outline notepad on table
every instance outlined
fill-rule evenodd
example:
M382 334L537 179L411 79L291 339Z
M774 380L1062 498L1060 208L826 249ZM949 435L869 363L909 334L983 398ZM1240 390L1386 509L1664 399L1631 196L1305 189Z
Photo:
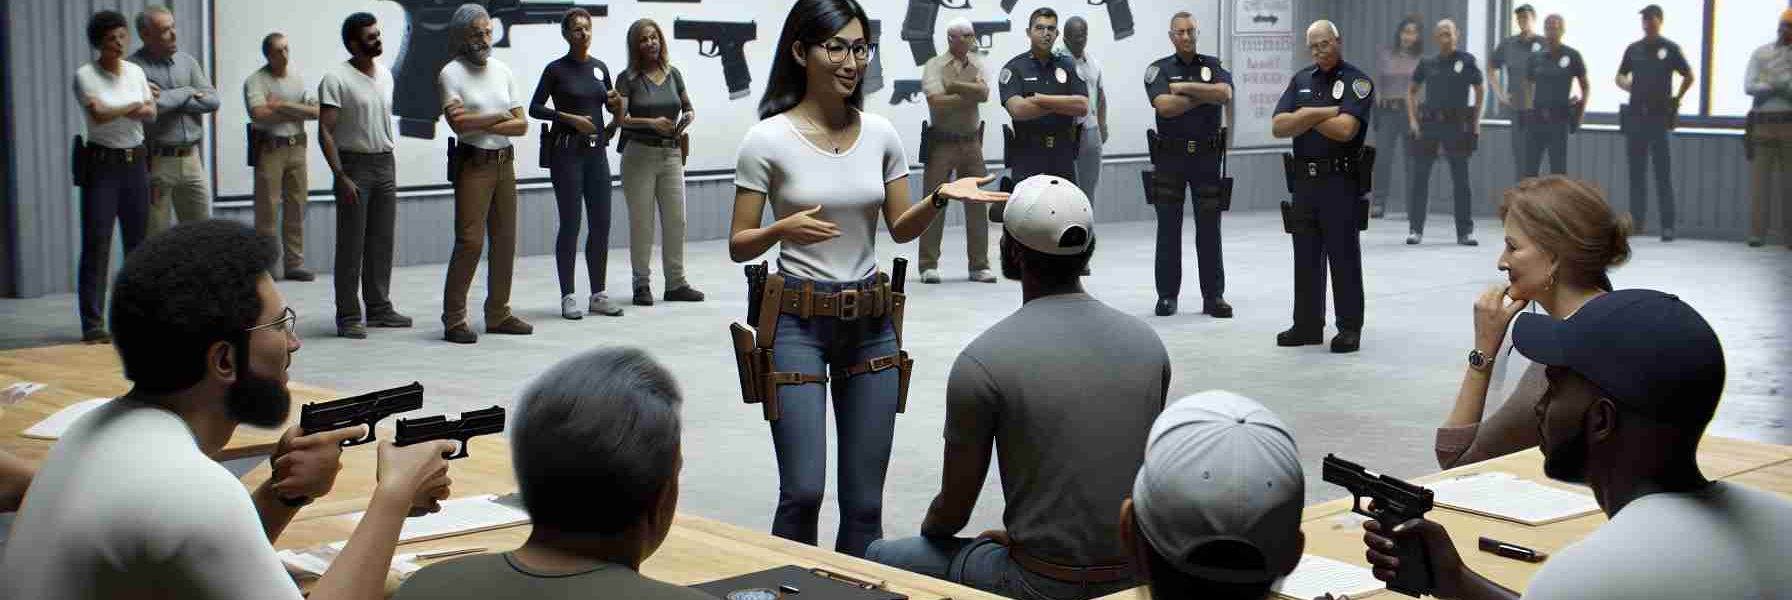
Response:
M440 512L405 520L398 543L409 543L484 531L522 524L529 522L528 514L522 510L500 501L496 495L483 495L444 501ZM358 523L365 513L354 513L350 518Z
M1450 479L1427 485L1435 492L1435 504L1469 513L1536 526L1543 525L1599 512L1600 508L1592 495L1565 490L1503 472L1485 472Z
M46 440L56 440L66 433L69 428L82 417L110 401L112 398L95 398L73 404L60 410L22 432L23 437Z
M1384 584L1375 578L1368 568L1345 563L1334 559L1313 555L1303 555L1296 568L1291 574L1277 582L1271 589L1279 596L1301 600L1309 600L1329 594L1334 596L1347 595L1352 598L1359 598L1385 589Z

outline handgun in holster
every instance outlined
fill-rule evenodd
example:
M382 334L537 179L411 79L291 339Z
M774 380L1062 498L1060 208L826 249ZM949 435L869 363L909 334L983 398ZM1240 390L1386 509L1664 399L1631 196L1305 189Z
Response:
M446 162L447 170L447 180L451 185L457 183L461 167L461 154L459 151L459 144L456 137L450 136L447 140Z
M1219 154L1220 168L1220 178L1213 183L1196 186L1195 193L1197 210L1203 212L1223 212L1230 211L1234 180L1227 172L1227 138L1229 130L1223 127L1216 133L1214 140L1215 151Z
M538 165L540 168L547 169L551 168L552 161L551 157L554 150L555 142L551 133L549 124L543 123L541 126L539 150L538 155Z
M1755 159L1755 143L1756 129L1758 121L1757 117L1758 113L1751 110L1746 117L1744 132L1742 140L1745 152L1745 159L1751 161Z
M1297 235L1317 232L1318 228L1316 212L1310 205L1296 204L1289 201L1281 201L1280 206L1285 232L1292 235Z
M246 162L247 166L253 168L258 166L259 158L258 156L260 147L258 131L254 128L253 123L245 123Z
M1329 454L1323 459L1322 480L1346 488L1354 498L1352 512L1377 520L1384 536L1390 536L1395 527L1413 519L1421 518L1434 507L1434 494L1432 490L1383 474L1372 472L1359 465ZM1414 597L1420 597L1434 590L1435 585L1428 553L1423 541L1415 537L1397 542L1393 552L1400 563L1393 578L1387 581L1387 589ZM1371 499L1372 503L1365 504L1364 499Z
M1358 231L1366 231L1369 223L1372 203L1373 175L1377 152L1376 147L1364 145L1360 150L1356 175L1358 199L1358 204L1356 208L1356 223Z
M931 153L930 134L931 126L929 121L923 120L921 127L921 135L919 145L919 155L920 159L923 164L932 164Z
M86 143L83 136L77 134L73 136L70 165L73 185L77 187L87 187L91 182L92 169L91 160L91 152Z

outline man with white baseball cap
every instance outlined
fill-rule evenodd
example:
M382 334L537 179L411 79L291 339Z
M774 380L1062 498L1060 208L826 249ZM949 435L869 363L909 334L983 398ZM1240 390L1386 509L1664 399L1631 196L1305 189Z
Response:
M987 330L962 351L949 374L942 485L921 526L921 537L872 542L866 559L1014 598L1052 600L1095 598L1135 587L1132 558L1120 541L1117 507L1131 491L1132 478L1144 460L1146 434L1163 406L1171 372L1165 345L1144 321L1103 304L1081 289L1080 273L1094 250L1093 214L1088 200L1072 180L1040 174L1018 183L1006 205L1000 249L1004 276L1021 281L1024 303L1016 312ZM970 520L994 453L999 450L1004 501L1003 529L973 538L957 537Z
M1151 599L1201 598L1255 600L1268 597L1275 581L1293 571L1303 553L1304 537L1299 527L1304 500L1304 478L1292 432L1276 415L1253 400L1229 391L1202 392L1174 402L1158 417L1147 438L1144 463L1133 484L1132 497L1121 506L1120 530L1124 543L1133 554L1138 580L1149 585Z

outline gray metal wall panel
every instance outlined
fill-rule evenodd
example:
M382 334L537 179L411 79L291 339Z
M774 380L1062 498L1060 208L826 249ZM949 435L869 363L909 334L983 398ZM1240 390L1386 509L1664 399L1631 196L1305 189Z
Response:
M209 61L202 50L206 27L201 0L26 0L9 3L7 53L10 97L5 99L14 127L14 137L6 141L14 161L9 176L14 178L13 220L17 233L17 279L13 291L22 297L73 291L79 240L78 197L68 175L69 139L83 129L82 117L72 95L70 82L75 69L95 56L85 37L85 24L92 13L107 9L120 11L131 21L146 4L165 4L174 8L182 49L196 55L204 65ZM133 50L140 45L133 28Z

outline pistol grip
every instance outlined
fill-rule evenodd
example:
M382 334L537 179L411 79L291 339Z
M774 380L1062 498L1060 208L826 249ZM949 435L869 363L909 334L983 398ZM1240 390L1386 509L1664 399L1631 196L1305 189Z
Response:
M1435 586L1432 576L1432 570L1427 550L1423 540L1417 537L1396 541L1394 553L1400 564L1393 580L1387 582L1386 589L1414 597L1421 597L1431 592ZM1377 518L1385 535L1390 535L1394 527L1404 522L1407 518L1396 515L1386 515Z
M751 75L744 54L744 47L737 44L724 45L718 42L717 47L722 59L724 71L724 76L730 99L736 99L744 97L750 93Z

